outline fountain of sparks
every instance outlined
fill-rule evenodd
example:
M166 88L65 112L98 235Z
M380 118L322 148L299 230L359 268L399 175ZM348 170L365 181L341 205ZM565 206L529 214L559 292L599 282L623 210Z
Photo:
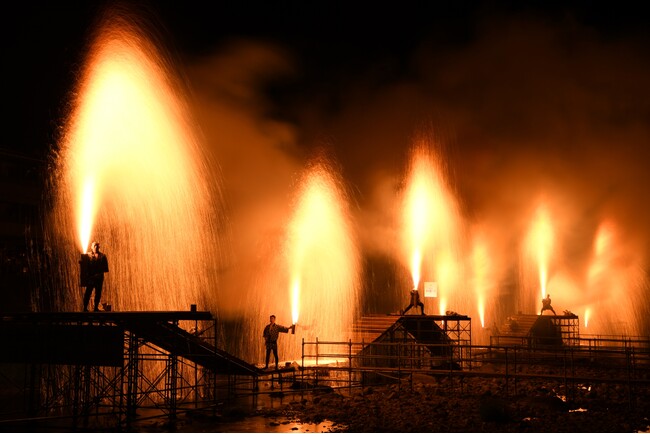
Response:
M289 220L276 255L268 261L258 284L247 295L252 315L247 322L251 340L260 342L261 332L270 314L275 314L279 324L289 326L289 320L297 324L294 335L282 335L277 344L282 360L300 360L303 338L307 341L323 340L332 341L344 341L350 338L351 327L358 314L360 285L360 253L353 232L347 198L341 178L324 157L319 157L309 165L299 183ZM243 349L245 358L252 360L263 360L262 344L250 349Z
M610 220L600 224L595 235L592 256L586 277L586 290L580 297L581 304L577 305L584 315L583 332L590 334L619 334L637 335L643 333L639 328L640 321L638 307L643 305L643 291L645 280L640 255L630 243L625 243L620 232Z
M425 302L425 311L431 314L444 314L448 308L460 313L470 311L469 299L462 293L460 275L464 267L460 256L459 215L456 203L443 176L442 165L425 140L413 147L403 200L402 229L403 262L410 268L412 279L412 287L419 288L422 281L434 281L438 283L437 304L424 297L420 297ZM411 287L397 288L402 295L401 299L408 302Z
M490 265L488 251L484 241L478 238L475 243L471 255L473 275L473 283L474 295L476 298L476 310L478 314L481 325L481 327L485 328L486 306L488 298L493 293L491 282L489 277Z
M204 159L188 115L181 86L173 77L171 65L136 22L135 17L109 11L94 39L72 102L72 108L59 144L52 181L55 190L53 209L49 217L47 238L62 275L61 288L57 289L53 306L57 309L80 310L82 306L78 269L79 252L85 252L91 239L99 240L108 257L109 267L102 298L119 310L186 310L194 303L207 310L216 309L215 272L221 255L217 231L221 205L216 202L218 184L211 174L208 161Z
M476 309L469 314L474 318L477 313L481 325L480 329L475 328L473 332L473 338L475 343L485 343L489 342L489 335L485 327L486 321L486 313L488 301L494 294L495 290L494 280L491 279L492 264L489 257L486 243L482 237L477 235L474 240L472 251L470 257L471 263L469 268L472 270L471 281L471 285L475 299L475 303ZM495 321L494 316L491 316L493 324Z
M525 250L522 268L522 293L519 294L518 307L519 311L526 312L538 312L541 305L541 299L547 296L547 285L549 277L549 269L550 259L553 252L554 242L554 233L547 208L543 203L537 207L534 218L524 245ZM539 296L533 295L538 291Z

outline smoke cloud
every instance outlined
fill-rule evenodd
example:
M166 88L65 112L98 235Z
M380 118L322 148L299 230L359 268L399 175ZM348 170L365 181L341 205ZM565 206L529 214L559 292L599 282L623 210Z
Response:
M273 251L284 228L296 177L316 148L326 147L337 161L352 193L359 238L367 256L390 256L397 239L396 210L414 137L426 135L443 159L450 189L457 198L468 237L477 226L490 238L490 253L503 268L501 275L503 289L517 279L518 253L539 203L548 205L557 239L549 281L583 285L593 255L594 239L603 220L614 223L621 238L619 259L647 271L650 206L645 200L650 189L647 168L650 162L650 66L645 47L629 35L606 36L568 17L556 22L522 16L494 17L481 23L467 42L444 45L437 39L424 40L405 56L377 55L365 66L331 76L305 69L290 48L259 41L232 41L187 66L195 94L196 110L205 141L221 167L232 232L232 262L223 272L221 300L235 310L246 308L237 303L237 294ZM557 311L572 310L576 300L559 296ZM269 90L284 86L291 91L280 101ZM648 291L646 282L635 291Z

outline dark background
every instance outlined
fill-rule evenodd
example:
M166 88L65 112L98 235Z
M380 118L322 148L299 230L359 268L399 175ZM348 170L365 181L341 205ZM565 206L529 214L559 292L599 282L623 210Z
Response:
M334 92L351 79L373 70L377 80L394 81L410 74L408 60L417 48L426 44L434 54L458 50L474 43L483 36L480 30L488 21L511 17L541 21L558 28L570 22L589 30L603 44L622 39L636 41L640 47L649 42L649 17L636 2L566 2L470 1L400 2L381 4L374 2L250 2L161 1L157 2L129 2L131 6L146 12L168 37L169 48L185 60L210 54L236 38L256 38L277 43L295 54L300 74L267 89L277 106L278 115L291 116L281 108L300 98L299 94L306 92ZM61 125L67 94L73 86L76 73L82 64L85 45L102 8L115 2L53 1L49 2L17 2L5 11L2 28L5 130L2 147L28 153L40 153L55 142L57 128Z

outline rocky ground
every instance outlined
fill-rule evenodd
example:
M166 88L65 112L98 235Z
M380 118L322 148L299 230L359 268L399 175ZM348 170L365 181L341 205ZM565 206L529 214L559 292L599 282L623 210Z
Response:
M396 383L335 390L327 386L316 387L307 383L284 384L281 392L277 386L270 398L267 394L254 405L245 404L223 406L209 415L199 412L186 414L173 429L148 427L147 431L238 432L304 432L308 431L351 432L650 432L650 375L647 370L634 373L639 382L610 381L614 378L627 378L625 370L613 371L600 367L573 373L582 381L565 380L563 367L526 368L521 374L530 374L527 378L509 379L507 384L503 376L493 376L500 368L488 367L483 372L471 371L478 376L461 376L415 374ZM241 428L243 420L255 420L255 428Z
M368 387L350 392L345 390L341 393L328 389L305 394L304 398L291 401L280 408L261 408L256 412L278 423L297 420L312 423L328 420L334 422L331 431L342 432L650 432L650 393L648 385L630 390L626 385L600 384L577 384L569 389L570 398L566 400L563 380L550 385L548 380L518 380L516 393L512 381L506 392L504 379L486 378L465 378L461 384L459 378L419 376L410 381L389 385Z

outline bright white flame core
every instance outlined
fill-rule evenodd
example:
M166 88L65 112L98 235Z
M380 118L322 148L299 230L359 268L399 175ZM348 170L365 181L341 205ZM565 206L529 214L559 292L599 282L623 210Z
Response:
M83 253L87 252L90 240L91 233L96 211L95 192L95 183L93 177L88 177L85 182L80 196L80 209L78 210L79 222L79 236L81 251Z
M546 297L548 277L548 270L550 251L552 247L553 235L549 217L545 209L541 208L538 212L537 220L534 228L536 249L537 249L537 257L539 269L539 274L541 294L542 298Z
M539 286L542 299L546 297L548 280L549 260L552 252L554 235L548 212L545 205L540 205L537 209L529 234L527 246L529 254L529 258L534 261L537 270Z
M414 288L418 287L421 276L422 253L429 237L432 223L435 215L434 202L431 198L434 188L431 178L432 171L428 159L423 158L414 160L409 187L406 193L404 217L407 227L406 242L410 257L410 268Z
M482 327L485 327L485 300L489 290L488 274L489 260L487 249L482 240L477 237L472 254L472 262L474 274L474 290L477 302L477 308Z
M419 285L420 280L421 268L421 262L422 260L420 251L417 248L413 255L413 257L411 266L411 270L413 282L413 288L417 289Z

